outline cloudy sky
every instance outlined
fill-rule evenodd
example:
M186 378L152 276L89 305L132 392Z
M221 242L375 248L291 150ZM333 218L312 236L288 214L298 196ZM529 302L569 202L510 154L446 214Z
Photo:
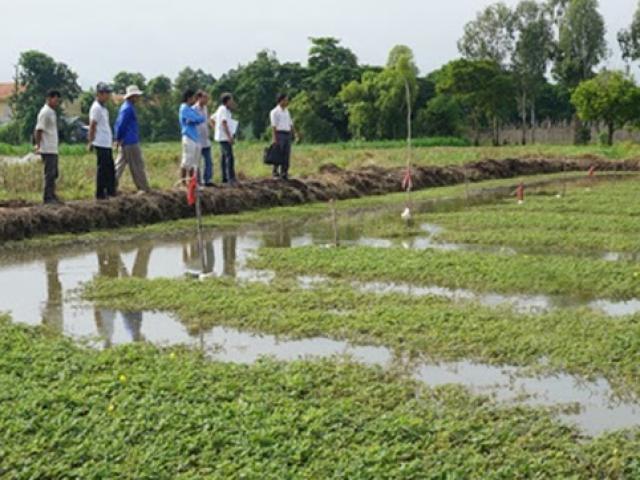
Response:
M419 68L424 72L432 71L457 55L456 41L460 37L464 24L493 0L280 0L273 2L262 0L166 0L111 0L107 2L88 2L84 0L21 0L13 3L5 0L0 47L0 81L10 81L19 52L29 49L41 50L70 65L79 75L81 83L85 88L103 79L109 80L120 70L140 71L149 78L162 73L173 77L184 66L200 67L216 76L239 64L251 60L257 51L266 48L276 51L280 60L305 61L309 36L336 36L359 56L360 62L383 64L389 49L396 44L405 44L414 49ZM622 66L615 34L630 22L638 0L600 0L601 10L606 20L611 56L607 66ZM518 0L506 0L507 4L514 5Z

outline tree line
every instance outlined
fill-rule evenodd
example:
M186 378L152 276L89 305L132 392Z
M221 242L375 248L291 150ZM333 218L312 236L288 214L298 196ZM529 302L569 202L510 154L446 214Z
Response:
M505 125L519 125L522 130L522 143L535 138L535 129L541 120L574 122L576 144L590 141L591 124L606 125L606 142L612 142L615 130L640 123L640 92L629 71L596 71L608 54L605 22L599 10L598 0L522 0L513 9L501 2L488 6L466 25L458 44L460 56L433 72L421 75L410 47L399 45L391 49L385 66L362 65L354 52L332 37L311 38L307 64L280 61L275 53L267 50L259 52L254 60L229 71L218 78L200 69L184 68L174 80L163 75L150 79L138 72L120 72L111 81L116 92L123 92L127 85L136 84L147 93L139 109L141 136L148 142L179 139L176 111L181 93L188 88L206 90L214 99L224 92L233 92L239 104L237 115L243 127L241 134L247 139L261 139L268 131L268 114L278 93L284 91L292 98L290 107L296 119L297 126L306 141L318 143L352 140L380 140L405 138L408 132L406 118L411 116L414 136L466 136L478 143L481 132L490 131L494 145L501 144L501 131ZM83 114L87 112L93 98L93 91L83 92L77 83L77 75L66 65L41 52L29 51L21 53L16 76L17 91L12 100L15 121L0 130L0 141L23 141L29 138L46 89L60 89L68 102L80 99ZM640 4L630 26L617 35L626 62L640 60Z

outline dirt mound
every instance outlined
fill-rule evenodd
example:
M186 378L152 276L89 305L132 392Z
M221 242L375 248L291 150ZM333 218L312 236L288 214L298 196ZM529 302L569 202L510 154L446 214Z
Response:
M188 206L184 190L169 190L140 195L123 195L107 201L77 201L58 206L36 206L23 202L6 202L0 205L0 241L19 240L39 235L86 232L96 230L155 223L194 216L194 209ZM384 194L401 191L404 168L388 169L372 166L355 171L343 170L334 165L325 165L319 175L284 182L268 179L247 181L237 187L205 189L202 196L202 207L205 214L237 213L246 210L306 203ZM587 171L594 165L598 171L640 171L640 161L611 162L598 159L550 159L525 159L488 160L470 163L463 166L435 167L426 166L414 168L414 189L460 184L466 181L477 182L492 179L504 179L518 176L573 171Z

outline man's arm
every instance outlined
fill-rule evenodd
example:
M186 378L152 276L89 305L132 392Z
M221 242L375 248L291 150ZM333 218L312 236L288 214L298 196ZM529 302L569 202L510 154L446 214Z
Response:
M130 110L121 110L116 121L115 130L114 134L115 134L116 143L119 145L121 144L125 133L131 120L131 115Z
M42 139L43 131L42 129L36 129L35 134L35 152L39 154Z
M231 135L230 129L228 125L228 122L225 118L222 122L222 125L224 130L226 134L230 144L234 144L234 139L233 135Z
M211 129L215 131L216 125L216 123L215 116L213 115L210 117L209 124L211 128Z
M185 112L186 119L188 124L195 125L197 125L205 122L205 117L192 108L188 108Z
M88 136L88 142L87 149L90 151L92 148L93 140L94 142L96 134L97 126L97 121L93 118L90 122Z

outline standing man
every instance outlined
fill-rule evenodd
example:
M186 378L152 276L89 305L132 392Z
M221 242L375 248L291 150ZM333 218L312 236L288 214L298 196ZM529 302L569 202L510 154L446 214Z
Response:
M213 117L215 124L215 141L219 142L221 151L221 160L222 180L224 184L236 185L237 183L235 172L235 164L233 148L235 141L235 135L238 124L232 117L232 111L236 106L235 102L231 93L224 93L221 97L221 105L217 110Z
M110 99L112 91L109 85L101 82L97 85L96 92L96 98L89 112L89 121L88 146L89 150L95 149L97 158L96 189L96 198L100 200L115 196L116 192L116 180L112 146L113 146L113 137L109 119L109 112L105 105Z
M56 194L56 181L58 177L58 130L56 109L60 103L61 95L59 91L52 90L48 92L45 104L39 112L35 129L35 152L41 155L44 167L44 187L43 200L45 204L57 204L61 203Z
M290 163L291 150L291 146L296 134L294 124L288 109L289 99L287 94L279 94L277 98L277 106L271 111L270 116L273 138L273 144L279 146L282 163L273 166L273 177L287 180Z
M208 187L213 187L213 171L211 145L209 125L206 121L197 126L199 137L199 142L201 149L201 155L204 161L203 183ZM209 119L208 108L209 96L203 90L199 90L196 95L197 101L193 108L202 116L206 119Z
M141 149L139 143L139 133L137 117L135 107L136 104L143 93L136 85L127 86L125 100L120 109L114 128L115 132L116 148L119 153L116 162L116 183L118 183L127 165L129 166L134 183L139 190L147 192L150 190L146 174L144 162Z
M181 178L183 185L187 185L187 176L192 177L197 171L201 154L200 138L198 130L198 126L206 122L206 118L201 115L193 108L196 102L196 92L191 89L187 89L183 95L183 102L179 109L179 121L182 137L182 149Z

